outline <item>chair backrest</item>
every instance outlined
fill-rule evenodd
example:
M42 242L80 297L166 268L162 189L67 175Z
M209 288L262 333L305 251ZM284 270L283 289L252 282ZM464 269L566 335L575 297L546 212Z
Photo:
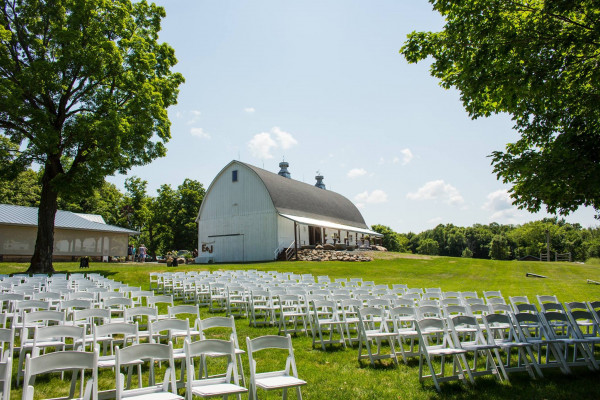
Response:
M104 300L103 303L104 307L109 308L123 309L127 307L128 308L133 307L133 303L132 299L124 297L112 297Z
M26 355L25 366L25 378L23 388L23 399L33 399L34 395L34 387L31 379L38 375L55 371L68 370L91 370L92 378L86 384L85 389L81 387L81 397L85 399L90 399L94 400L98 399L98 352L63 351L59 352L55 352L33 357L29 354Z
M565 310L562 304L558 302L542 302L540 303L541 311L544 312L555 311L564 313L566 311Z
M27 338L29 334L28 335L28 330L34 326L38 326L43 325L47 326L53 324L64 324L66 320L65 313L64 311L57 311L44 310L40 311L36 311L28 313L24 313L23 318L23 338Z
M473 305L478 304L482 305L485 304L485 300L482 298L473 297L469 297L464 299L464 303L467 305Z
M476 317L480 317L484 315L490 314L491 312L490 306L485 304L473 304L471 305L467 305L467 309L468 315L474 316Z
M500 340L506 342L518 342L519 339L511 318L508 314L489 314L481 316L486 330L489 344ZM498 334L498 329L502 329L502 333Z
M518 303L513 305L515 313L530 313L537 314L538 312L537 308L534 304L524 303Z
M38 300L24 300L22 301L17 301L15 305L15 310L21 313L29 311L46 310L50 310L50 304L48 301Z
M492 313L509 314L513 313L513 310L511 306L507 304L489 304L490 310Z
M385 310L377 307L363 307L358 310L359 322L359 328L363 335L368 331L373 331L375 330L384 331L387 327L385 320Z
M4 360L7 356L13 358L15 333L15 329L14 325L10 328L0 328L0 360Z
M488 305L492 305L503 304L503 305L507 304L504 298L500 297L489 297L491 298L486 298L486 302Z
M150 330L150 341L154 343L160 343L160 333L166 331L167 335L166 336L167 340L171 340L171 335L174 331L183 332L187 332L186 338L190 339L190 329L189 320L183 319L171 318L173 319L166 319L155 321L150 323L149 332Z
M538 314L530 313L524 312L526 313L519 313L511 314L514 320L514 324L519 336L520 341L527 342L533 340L542 340L545 330L541 320L540 319Z
M418 319L431 318L440 318L442 317L442 313L440 308L435 306L421 306L416 308L417 315Z
M198 305L178 305L176 306L168 306L168 314L170 318L175 318L179 315L186 314L195 315L194 321L200 317L200 313Z
M510 296L509 299L510 304L514 307L513 308L518 304L531 304L531 303L528 298L528 296Z
M476 344L481 345L487 343L487 339L484 337L479 324L475 317L466 315L456 315L447 319L449 327L452 333L452 337L454 345L460 346ZM469 334L464 334L465 330ZM463 329L463 332L459 331Z
M233 341L235 347L239 349L239 345L236 327L234 317L230 316L231 317L212 317L204 319L199 321L198 328L200 335L200 339L203 340L210 339L210 333L206 331L215 328L225 328L231 331L229 339L231 341Z
M558 298L554 295L536 295L537 300L540 305L540 307L545 303L559 303Z
M88 300L93 301L97 299L97 295L93 292L86 291L86 292L79 291L77 292L73 292L68 294L68 299L71 300Z
M419 333L421 350L427 351L431 349L440 348L454 347L454 343L449 335L447 326L442 318L424 318L416 321L416 328L418 335ZM433 333L437 337L441 336L441 340L432 341L429 335Z
M129 343L134 344L139 343L139 335L137 323L123 323L119 322L117 323L110 323L98 326L94 326L93 341L95 348L100 338L119 336L123 336L122 342L124 347Z
M443 315L447 318L449 318L455 316L462 315L464 316L469 315L467 308L467 307L459 305L450 305L443 308Z
M158 304L166 304L172 306L174 306L173 300L173 296L169 295L159 295L155 296L151 296L147 298L148 306L154 306Z
M67 343L66 338L70 338L70 346L72 346L72 350L85 350L85 332L83 327L68 325L55 325L53 326L39 327L35 328L33 341L32 354L36 356L39 355L40 348L39 350L38 344L53 340L60 339L65 343Z
M109 323L111 315L110 310L106 309L98 308L88 308L90 309L73 310L73 324L85 323L92 324L102 324Z
M550 311L540 313L540 319L544 325L545 330L550 339L568 339L575 338L574 328L570 320L565 312Z
M592 313L588 310L574 309L576 310L568 310L567 313L572 323L573 328L577 330L581 338L594 338L594 340L600 340L600 326L595 319Z

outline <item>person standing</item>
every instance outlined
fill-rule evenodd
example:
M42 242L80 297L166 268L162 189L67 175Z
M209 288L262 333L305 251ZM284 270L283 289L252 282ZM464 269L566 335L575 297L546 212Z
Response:
M133 246L130 244L128 247L127 260L129 261L133 261Z
M146 253L147 249L145 247L143 243L138 249L139 253L140 262L145 262Z

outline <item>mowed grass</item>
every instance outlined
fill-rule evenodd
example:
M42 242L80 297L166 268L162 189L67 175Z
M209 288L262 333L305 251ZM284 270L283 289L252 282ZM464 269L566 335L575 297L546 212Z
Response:
M378 259L367 263L321 262L279 262L237 265L190 265L168 268L163 264L114 264L92 263L88 272L98 272L110 278L147 289L149 285L149 273L153 271L176 271L238 269L276 270L281 272L310 273L315 276L328 275L331 279L357 277L377 283L403 283L411 287L439 287L445 291L468 291L501 290L504 296L527 295L533 302L537 294L554 294L562 301L585 301L600 300L600 286L586 283L588 279L600 282L600 265L479 260L438 257L420 257L390 254L377 254ZM421 385L418 378L418 361L414 359L395 368L387 363L373 368L365 361L357 362L357 348L330 347L326 352L312 348L312 338L300 335L292 337L299 376L309 383L302 390L304 399L418 399L441 398L458 399L469 398L504 399L599 399L600 389L597 383L600 373L576 366L574 376L566 376L552 369L544 369L545 379L533 380L525 373L512 373L510 383L498 383L492 377L476 378L476 386L465 386L456 382L443 384L441 395L436 392L430 380ZM276 327L249 328L247 319L237 319L236 324L241 348L246 348L245 338L278 333ZM58 389L67 385L58 378L47 380L38 380L35 385L44 391L44 396L57 396L65 394ZM25 271L27 264L1 263L0 273L16 273ZM100 388L114 387L114 375L109 370L101 374ZM65 272L80 272L77 263L55 263L55 270ZM260 398L278 398L280 394L259 392ZM527 272L544 275L546 279L524 277ZM13 385L12 398L20 398L21 390ZM206 309L201 309L202 318L221 314L209 314ZM243 357L245 373L248 378L247 357ZM274 363L275 359L267 359L266 363ZM290 399L296 395L290 391Z

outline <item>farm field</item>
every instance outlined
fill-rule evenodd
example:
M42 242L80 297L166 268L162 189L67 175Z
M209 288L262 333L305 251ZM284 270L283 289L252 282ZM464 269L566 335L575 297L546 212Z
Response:
M416 256L390 254L376 254L377 259L369 263L317 262L278 262L237 265L190 265L168 268L163 264L114 264L92 263L86 272L98 272L109 278L147 289L149 285L149 273L155 271L177 271L235 269L255 269L260 270L328 275L331 279L357 277L380 284L404 283L411 287L439 287L444 291L459 291L476 290L480 293L485 290L500 290L504 296L526 295L533 300L537 294L554 294L563 302L600 300L600 286L588 284L587 279L600 281L600 265L504 261ZM504 399L565 399L569 398L596 399L600 397L600 388L597 383L600 372L592 372L583 367L575 367L573 376L565 376L555 369L544 369L545 379L532 380L526 373L510 374L511 383L499 383L490 377L476 378L476 386L465 386L457 382L442 384L442 393L438 394L430 380L420 383L418 377L418 362L415 358L406 365L401 362L397 368L388 363L371 368L367 361L357 362L357 347L344 349L336 346L325 351L312 348L312 338L300 335L292 337L299 377L309 382L302 390L304 399L418 399L441 398L460 399L469 398ZM65 396L68 386L58 377L36 381L36 398ZM245 349L245 338L278 333L276 327L249 328L247 319L237 319L236 324L240 345ZM21 273L27 268L26 264L0 263L0 274ZM114 387L114 373L102 372L99 389ZM78 263L55 263L55 270L62 272L79 272ZM13 380L12 398L17 399L21 397L21 389L16 387ZM547 276L546 279L524 277L527 272ZM201 314L203 318L220 314L210 314L203 308ZM243 361L246 378L249 374L245 356ZM277 398L277 393L268 393L267 398ZM295 393L290 390L290 398L295 398ZM264 392L259 392L260 397L265 399Z

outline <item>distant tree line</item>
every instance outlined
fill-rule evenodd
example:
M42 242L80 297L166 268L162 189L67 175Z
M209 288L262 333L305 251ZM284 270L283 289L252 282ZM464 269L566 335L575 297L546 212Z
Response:
M584 228L579 224L567 223L564 219L552 218L546 218L538 221L530 222L520 225L502 225L494 222L488 225L476 224L470 227L461 227L450 224L441 224L432 229L416 234L411 232L407 233L396 233L389 227L382 225L373 225L372 229L383 234L383 245L390 251L415 253L417 254L481 258L503 260L517 259L530 255L537 257L546 252L546 230L550 236L550 248L552 260L555 253L571 253L573 260L583 261L591 257L600 257L600 228Z
M121 192L115 185L104 181L102 185L94 189L91 195L78 200L69 198L66 194L58 198L58 210L102 215L106 223L140 231L141 235L130 238L131 243L136 246L144 243L151 255L163 254L172 250L194 250L197 246L197 227L195 220L206 191L200 182L187 178L175 189L169 184L163 184L157 191L156 196L150 196L147 192L147 182L138 177L131 177L125 180L125 193ZM38 207L41 193L41 173L28 169L13 180L0 180L0 203L34 207Z

